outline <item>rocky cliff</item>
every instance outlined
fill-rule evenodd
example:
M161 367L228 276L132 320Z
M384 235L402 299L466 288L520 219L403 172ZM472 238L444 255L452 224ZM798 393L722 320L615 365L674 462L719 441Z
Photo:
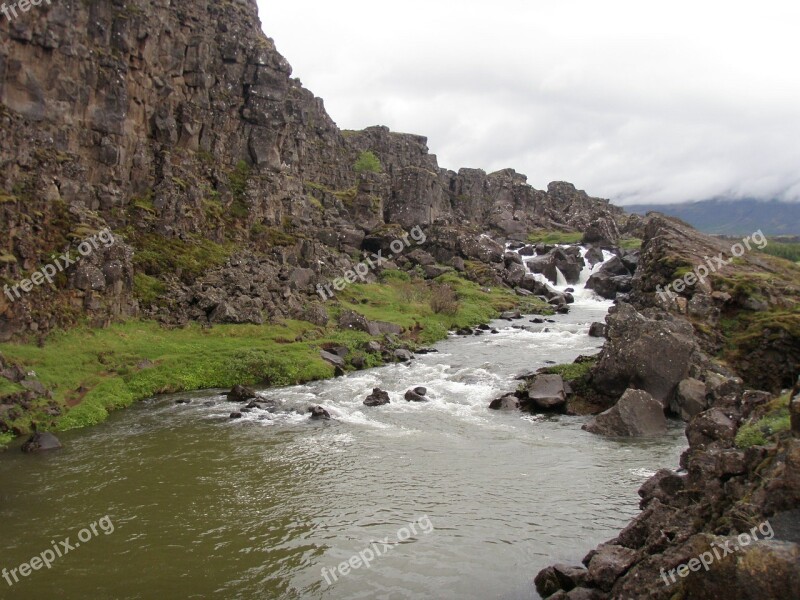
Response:
M468 168L455 173L441 169L421 136L392 133L381 126L358 132L340 131L324 109L323 102L305 89L262 30L254 0L203 1L180 5L154 0L112 0L81 2L67 0L35 7L0 25L0 133L5 141L0 156L0 225L5 233L0 251L0 277L11 286L106 226L118 237L115 246L97 251L52 282L18 298L7 294L0 297L0 340L69 325L86 316L96 326L130 315L152 316L166 322L252 322L301 314L309 296L324 275L342 271L363 248L365 238L388 224L453 226L465 231L492 231L500 236L523 236L536 227L584 229L595 222L605 236L614 238L627 220L621 211L564 183L551 184L546 192L533 189L513 169L491 174ZM353 167L360 153L371 150L383 164L380 172L359 172Z

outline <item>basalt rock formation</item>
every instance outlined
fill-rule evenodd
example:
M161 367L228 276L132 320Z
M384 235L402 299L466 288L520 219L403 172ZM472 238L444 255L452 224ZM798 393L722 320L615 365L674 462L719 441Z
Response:
M593 230L613 240L627 220L622 211L565 183L552 183L545 192L532 189L524 176L510 169L488 174L478 169L441 170L422 136L394 133L382 126L360 131L341 131L326 112L322 101L304 88L261 29L255 0L203 1L179 5L141 0L113 0L83 3L66 0L33 8L0 26L0 199L0 225L4 234L0 254L0 276L11 286L95 232L110 227L118 241L27 293L0 296L0 341L69 325L85 315L97 327L123 316L148 316L176 326L191 321L207 323L255 323L285 317L305 317L307 301L319 283L353 265L352 257L369 247L369 239L390 239L400 229L434 226L448 238L437 258L490 259L474 247L476 233L492 232L501 237L523 237L535 227ZM355 161L366 150L377 155L383 168L356 172ZM449 236L454 231L463 239L454 249Z

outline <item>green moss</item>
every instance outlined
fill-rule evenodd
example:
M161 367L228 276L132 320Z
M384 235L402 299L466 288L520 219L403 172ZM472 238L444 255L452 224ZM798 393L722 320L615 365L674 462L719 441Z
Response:
M754 422L747 423L740 428L736 436L736 444L738 448L742 449L757 445L765 445L771 442L777 435L790 430L789 393L771 402L769 410L765 415Z
M530 233L527 240L532 243L559 244L575 244L581 242L583 235L581 232L575 232L551 230L540 230Z
M166 290L164 283L157 279L143 273L137 273L134 277L134 292L137 299L141 302L147 305L156 303L162 297Z

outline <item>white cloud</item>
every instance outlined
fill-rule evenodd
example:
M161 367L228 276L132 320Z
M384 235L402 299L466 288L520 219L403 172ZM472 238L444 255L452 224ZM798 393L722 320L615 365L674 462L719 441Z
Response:
M543 189L551 180L568 180L592 194L623 202L675 202L719 196L800 199L800 76L798 71L800 6L785 1L705 3L678 1L659 5L639 0L573 0L566 2L531 0L409 0L401 4L345 0L329 3L307 0L277 3L258 0L264 27L307 87L325 100L327 109L341 127L355 129L377 124L428 136L430 147L445 168L480 167L490 171L510 166L528 175L532 185Z

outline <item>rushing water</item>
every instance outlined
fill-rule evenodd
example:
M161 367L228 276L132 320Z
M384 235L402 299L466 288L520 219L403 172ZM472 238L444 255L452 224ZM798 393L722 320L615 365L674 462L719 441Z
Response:
M316 423L303 414L248 413L242 421L227 419L234 406L219 391L155 398L115 414L102 426L63 435L64 451L31 457L12 450L0 456L0 567L11 570L69 536L74 546L79 531L108 514L113 524L64 556L10 586L0 578L0 598L131 599L171 598L312 599L518 599L537 598L531 581L539 569L553 562L577 563L590 548L614 535L638 510L637 488L656 468L675 465L683 445L682 428L676 424L664 438L644 440L609 440L581 431L582 417L542 418L487 410L490 400L514 388L514 374L598 351L602 341L587 336L589 323L603 318L609 306L578 286L571 314L553 317L554 323L495 322L500 334L450 339L437 345L439 353L418 357L409 365L393 365L323 382L262 392L290 408L322 403L335 419ZM375 557L369 565L324 578L322 568L330 569L369 549ZM374 386L388 390L392 404L369 409L361 403ZM402 393L417 385L426 386L431 402L405 403Z

